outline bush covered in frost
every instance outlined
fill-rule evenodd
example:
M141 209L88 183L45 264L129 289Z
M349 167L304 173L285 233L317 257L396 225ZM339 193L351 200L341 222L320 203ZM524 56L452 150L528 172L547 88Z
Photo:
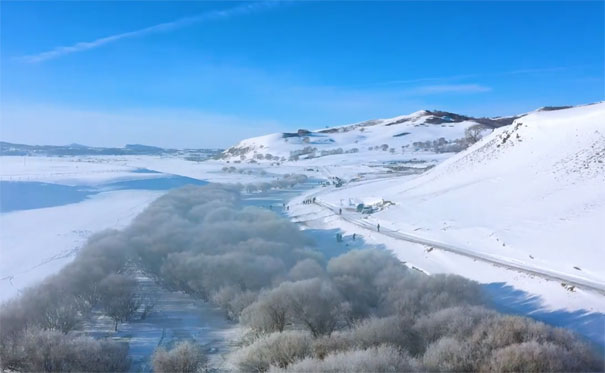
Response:
M177 344L173 348L168 350L162 347L156 349L152 357L152 363L154 372L159 373L189 373L202 372L207 360L205 355L196 343L189 341L184 341Z
M341 373L348 372L352 373L375 372L415 372L419 369L415 361L406 354L391 346L381 346L365 349L367 350L354 350L342 352L326 356L324 359L308 358L291 365L285 370L273 368L270 372L307 372L311 373L320 372Z
M0 362L0 368L4 371L45 372L124 372L129 370L130 363L127 344L62 333L58 331L32 328L24 331L20 338L13 340L10 345L3 344Z
M284 368L297 361L305 358L311 355L311 348L312 338L309 333L300 331L286 331L269 334L261 337L251 344L240 349L235 353L233 358L237 367L242 371L247 372L265 372L272 366Z

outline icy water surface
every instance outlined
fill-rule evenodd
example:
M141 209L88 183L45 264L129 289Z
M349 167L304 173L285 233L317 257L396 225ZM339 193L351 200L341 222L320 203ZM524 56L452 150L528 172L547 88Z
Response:
M119 190L168 190L188 185L206 185L206 181L176 175L162 174L158 178L157 173L145 171L136 172L154 174L153 178L120 181L92 186L74 186L36 182L22 182L0 181L0 213L57 206L80 202L98 193Z
M327 259L343 254L352 249L370 248L363 240L359 234L354 241L350 235L343 236L342 242L337 242L336 237L341 231L337 229L306 229L302 232L309 237L315 244L317 249L321 251ZM311 187L315 187L317 183L313 181L294 189L279 191L272 191L243 196L243 204L247 206L254 206L268 209L286 216L285 209L290 200Z
M154 308L143 321L138 316L133 320L119 325L118 332L114 332L114 322L97 311L97 316L84 327L88 335L108 338L129 343L129 355L132 359L131 372L151 372L150 358L157 346L169 349L177 342L188 340L196 341L209 358L209 366L222 370L226 368L226 362L225 355L229 352L231 342L237 340L238 331L237 324L227 320L221 310L209 303L195 299L182 292L169 291L144 274L137 273L141 294L155 303Z
M7 212L57 206L80 202L96 193L89 188L37 182L14 182L0 181L0 212Z

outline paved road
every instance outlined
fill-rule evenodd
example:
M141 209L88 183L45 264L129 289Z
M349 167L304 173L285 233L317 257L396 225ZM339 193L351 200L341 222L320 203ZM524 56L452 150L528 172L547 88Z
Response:
M331 211L342 219L358 226L392 238L420 244L472 258L510 269L516 270L550 280L558 281L568 285L589 290L595 291L605 296L605 284L541 268L532 267L522 263L493 256L489 254L478 252L464 248L420 237L413 234L397 231L381 227L380 232L376 232L376 225L359 218L357 214L351 214L344 211L342 215L339 215L339 207L322 201L316 197L315 204Z

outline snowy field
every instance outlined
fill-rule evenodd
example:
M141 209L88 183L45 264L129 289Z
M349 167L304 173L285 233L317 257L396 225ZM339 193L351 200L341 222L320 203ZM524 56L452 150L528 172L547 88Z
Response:
M47 208L26 210L0 214L0 241L1 245L0 276L0 299L4 300L18 294L19 290L36 283L49 275L57 272L72 259L78 249L92 233L111 228L118 229L125 226L152 201L162 193L157 191L138 191L126 190L101 193L82 202Z
M603 346L605 296L600 292L586 289L541 276L385 235L386 231L401 233L457 247L505 262L596 284L605 284L605 250L598 235L599 228L605 220L605 103L562 111L536 112L517 120L516 124L498 129L469 149L458 154L423 150L392 152L383 150L332 155L289 162L237 162L236 158L195 162L174 156L0 157L0 183L13 183L1 193L5 205L25 184L35 192L46 184L58 185L80 193L71 200L42 201L32 198L41 208L15 205L0 215L0 299L5 300L62 268L91 234L99 230L124 227L153 200L172 188L192 182L248 183L269 181L288 173L305 174L314 180L343 181L342 187L311 185L284 193L273 192L249 198L248 203L280 210L283 202L289 202L288 214L324 246L328 256L361 246L379 246L393 251L408 267L427 273L454 273L481 282L496 307L504 311L528 315L552 324L572 328ZM192 326L203 328L204 316L191 316L196 312L191 299L172 294L174 304L187 304L187 316L171 314L169 304L159 307L156 322L181 330L172 318L191 317ZM131 344L156 326L143 324L125 327L118 337L131 333ZM142 356L163 336L156 333L135 352ZM359 203L371 207L371 214L362 214L357 211ZM346 237L339 247L332 245L338 232ZM454 135L461 136L465 127L461 128L444 127ZM312 196L324 205L301 203ZM162 288L153 288L156 293L168 296ZM374 229L380 223L382 234ZM141 359L136 366L145 367Z

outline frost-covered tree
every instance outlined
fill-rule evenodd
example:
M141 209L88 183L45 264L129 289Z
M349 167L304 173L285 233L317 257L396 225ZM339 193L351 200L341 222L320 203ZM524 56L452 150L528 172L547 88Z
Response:
M101 283L101 296L103 309L106 315L114 320L114 330L117 331L119 323L127 321L131 319L138 309L141 303L136 294L136 289L137 283L135 279L121 274L111 274L104 279Z
M16 341L10 354L3 350L0 359L0 366L1 370L32 372L123 372L128 371L130 363L127 344L103 340L96 340L90 337L76 336L69 334L64 334L58 331L31 328L25 331Z
M216 304L224 310L228 319L231 320L238 320L243 310L257 300L257 292L248 290L242 291L239 287L233 286L224 286L210 296L210 300Z
M279 332L283 331L287 323L291 321L293 314L292 306L292 301L288 292L289 287L283 286L262 294L259 296L258 300L243 310L240 320L245 324L249 326L256 331L264 333Z
M316 260L308 258L310 259L305 259L298 262L289 270L288 276L291 280L295 281L321 277L325 275L325 270Z
M465 129L465 138L469 145L471 145L479 141L483 136L483 135L487 129L484 125L474 125Z
M472 352L472 347L469 343L465 343L450 337L444 337L429 345L422 358L423 365L430 371L439 372L468 372L477 370Z
M509 372L517 372L521 371L538 372L572 372L603 371L604 366L601 362L577 351L573 349L570 350L562 346L549 342L542 343L534 341L515 344L497 350L493 352L489 360L482 368L484 371Z
M415 372L419 370L417 362L406 354L391 346L383 345L384 346L374 347L364 350L363 349L347 351L329 355L322 360L315 358L308 358L291 365L285 370L274 368L270 372L306 372L313 373L320 372L341 373L383 372Z
M343 321L347 319L350 311L350 306L346 302L333 284L327 280L316 278L314 279L304 280L289 284L289 296L291 304L292 315L294 320L305 327L315 336L323 335L332 333Z
M308 332L298 331L284 331L270 334L259 338L251 344L237 351L232 357L235 364L242 372L265 372L272 366L284 368L297 361L312 355L311 347L312 339Z
M392 254L384 250L374 249L366 250L353 250L330 260L327 266L327 270L335 286L352 307L351 318L356 319L364 318L375 312L381 305L385 295L392 286L394 286L406 276L407 270Z
M207 362L207 357L202 351L199 345L194 342L187 341L177 343L173 348L168 350L162 347L156 349L152 357L152 363L154 372L159 373L191 373L202 372L204 367Z

